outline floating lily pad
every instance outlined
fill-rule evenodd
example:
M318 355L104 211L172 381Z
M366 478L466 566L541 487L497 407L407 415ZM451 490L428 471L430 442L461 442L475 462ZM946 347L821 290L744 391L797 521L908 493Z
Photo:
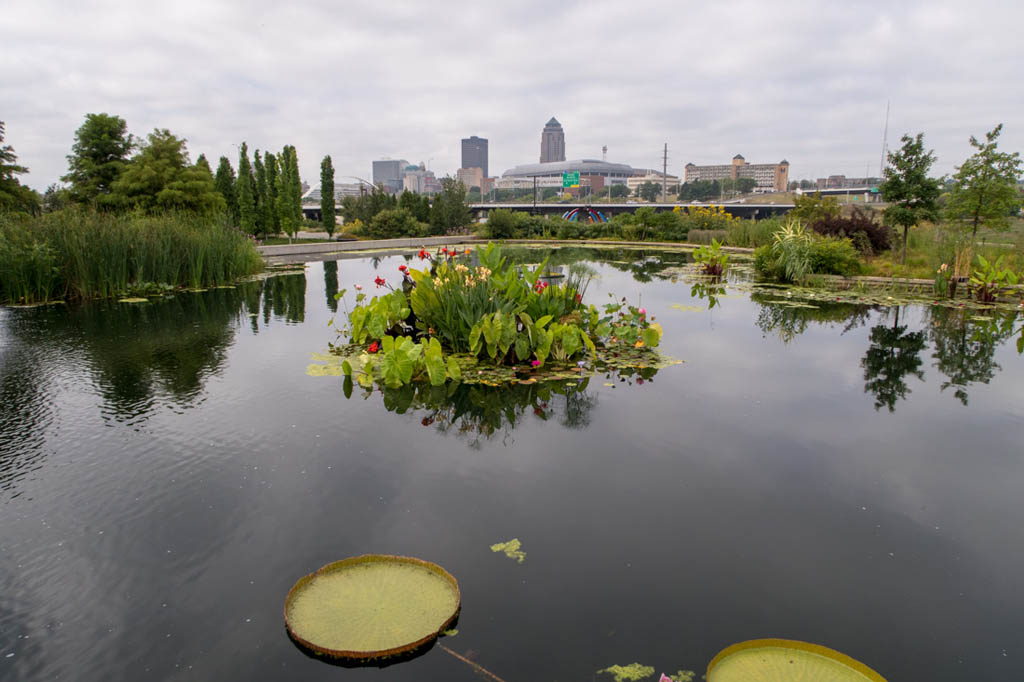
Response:
M118 300L119 303L148 303L150 299L139 297L128 297L119 299Z
M318 654L345 659L372 660L410 652L431 642L455 621L461 605L461 596L456 580L440 566L415 558L385 555L364 555L331 563L300 579L287 594L284 607L285 622L290 635L298 644Z
M709 663L706 675L707 682L789 682L793 680L813 680L817 682L885 682L884 678L872 669L850 657L826 647L799 641L779 639L758 639L737 643L723 650Z

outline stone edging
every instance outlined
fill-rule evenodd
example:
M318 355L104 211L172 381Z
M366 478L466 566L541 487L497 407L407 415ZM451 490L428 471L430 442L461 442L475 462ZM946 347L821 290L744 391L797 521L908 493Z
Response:
M258 250L263 257L286 256L308 254L317 254L394 248L401 249L466 243L479 239L474 235L463 235L459 236L449 236L376 240L300 243L284 245L258 246Z

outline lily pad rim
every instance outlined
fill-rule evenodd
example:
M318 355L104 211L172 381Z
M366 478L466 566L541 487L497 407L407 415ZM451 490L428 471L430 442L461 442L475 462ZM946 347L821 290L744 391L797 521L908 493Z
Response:
M318 654L335 658L354 660L371 660L385 658L411 652L434 641L456 621L461 611L461 592L457 581L451 574L438 564L414 557L380 554L365 554L339 560L326 564L315 571L300 578L289 591L284 602L283 612L286 628L291 638L303 647ZM297 634L293 629L288 615L289 607L298 592L317 577L344 567L376 562L411 564L426 569L447 581L454 589L456 601L452 614L433 632L415 641L388 649L372 651L364 651L333 649L316 644Z
M710 681L713 669L724 660L742 651L751 649L766 648L797 650L818 655L846 666L856 671L872 682L888 682L885 678L865 664L843 653L825 646L802 641L777 638L766 638L742 641L729 646L719 652L709 663L704 677Z

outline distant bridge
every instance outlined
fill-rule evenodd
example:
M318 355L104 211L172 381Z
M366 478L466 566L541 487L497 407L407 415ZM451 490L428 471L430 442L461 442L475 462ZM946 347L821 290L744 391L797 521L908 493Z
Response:
M819 193L823 196L836 195L846 195L855 196L866 195L868 201L880 201L880 194L877 186L865 186L861 187L841 188L830 188L801 190L804 195L814 195Z
M762 219L783 214L794 208L794 204L702 203L679 204L675 203L605 203L601 202L583 203L576 202L572 203L501 203L493 202L469 204L469 208L480 218L485 217L489 211L496 209L504 209L544 215L563 215L576 209L582 212L591 209L598 211L607 219L621 213L635 213L638 208L648 207L660 212L699 207L712 208L722 207L725 212L737 218Z

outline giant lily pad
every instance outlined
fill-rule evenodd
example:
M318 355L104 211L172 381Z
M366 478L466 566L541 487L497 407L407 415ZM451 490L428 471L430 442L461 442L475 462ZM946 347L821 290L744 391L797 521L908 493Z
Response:
M333 562L300 579L287 594L284 607L285 622L290 635L300 645L316 653L341 659L372 660L411 652L431 642L455 621L461 605L461 596L456 580L440 566L415 558L385 555L365 555Z
M822 646L799 641L780 639L758 639L737 643L721 651L709 664L706 675L707 682L789 682L795 680L813 680L817 682L886 682L883 677L865 665L837 651Z

